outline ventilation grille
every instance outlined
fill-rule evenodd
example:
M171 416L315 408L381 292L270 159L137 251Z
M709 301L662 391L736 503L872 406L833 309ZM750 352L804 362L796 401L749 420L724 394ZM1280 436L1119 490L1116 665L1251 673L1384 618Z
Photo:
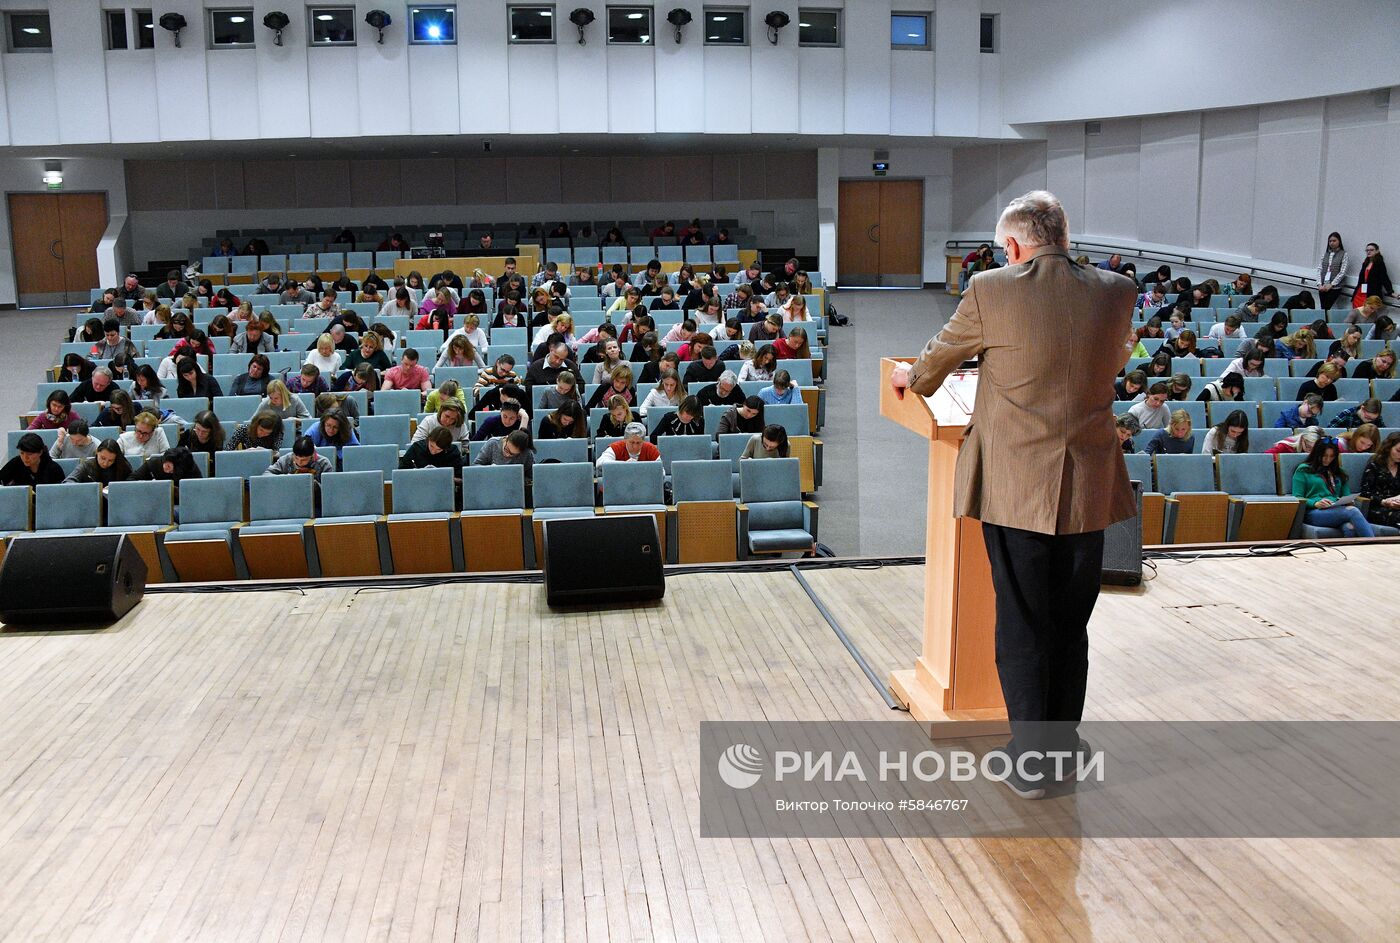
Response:
M1102 134L1102 122L1098 121L1087 121L1084 126L1084 133L1089 136Z

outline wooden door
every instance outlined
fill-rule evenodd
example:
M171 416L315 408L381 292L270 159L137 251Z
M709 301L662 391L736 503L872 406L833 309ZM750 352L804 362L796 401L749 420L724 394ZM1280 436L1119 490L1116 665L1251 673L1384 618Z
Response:
M838 207L838 284L852 286L919 287L923 284L922 263L922 220L923 182L918 180L841 180Z
M11 194L9 198L10 220L20 306L87 304L90 288L99 287L96 250L108 223L106 195L102 193L40 193L36 194Z

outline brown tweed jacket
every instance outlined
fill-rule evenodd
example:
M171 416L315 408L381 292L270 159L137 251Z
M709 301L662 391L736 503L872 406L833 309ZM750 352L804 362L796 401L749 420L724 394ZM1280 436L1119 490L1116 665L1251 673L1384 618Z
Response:
M973 418L958 459L955 480L955 513L988 523L1048 534L1074 534L1100 530L1135 513L1131 489L1114 427L1113 384L1129 353L1124 344L1130 327L1137 287L1128 277L1074 263L1062 249L1050 247L1032 251L1028 262L976 274L951 320L928 344L911 370L909 389L928 396L964 361L982 355Z

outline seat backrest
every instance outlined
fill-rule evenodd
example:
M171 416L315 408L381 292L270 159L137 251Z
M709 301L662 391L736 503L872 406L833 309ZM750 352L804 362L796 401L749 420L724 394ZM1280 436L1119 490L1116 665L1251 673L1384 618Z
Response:
M368 471L338 472L323 474L320 482L323 515L329 517L342 517L380 515L384 514L384 475L380 470Z
M214 397L212 408L222 423L227 424L231 422L246 422L252 418L262 397L255 395Z
M592 507L594 502L593 466L586 463L537 464L533 470L533 504L536 509L552 508Z
M1133 453L1123 455L1129 479L1141 482L1143 491L1154 491L1154 480L1151 456L1143 453Z
M248 478L261 475L272 462L272 451L265 448L255 448L236 451L220 451L214 457L214 476L220 478L234 477L239 478Z
M689 501L733 500L732 467L731 462L718 460L677 460L671 466L673 502L677 504Z
M1308 457L1307 453L1292 452L1279 454L1278 461L1281 493L1291 494L1294 475L1298 466L1305 462Z
M52 530L70 528L93 528L101 525L101 485L96 483L38 485L35 489L34 526L36 531Z
M28 531L31 525L32 493L29 488L19 487L0 487L0 533L11 531Z
M1319 425L1325 427L1333 425L1336 417L1341 413L1347 410L1352 409L1359 405L1359 401L1340 399L1335 401L1324 403Z
M1296 378L1301 377L1306 379L1309 375L1309 371L1323 362L1321 359L1297 358L1289 362L1289 369L1291 376Z
M1211 491L1217 490L1213 460L1212 456L1197 454L1162 454L1155 457L1155 467L1158 490L1167 495L1179 491L1188 492Z
M812 361L808 359L782 359L777 362L778 369L787 370L794 384L804 387L814 385L814 378Z
M423 399L422 394L417 390L382 390L375 392L372 401L372 405L374 413L381 416L392 415L416 415L422 411Z
M748 528L750 532L786 529L803 529L805 523L802 503L796 499L783 501L757 502L749 505Z
M585 462L589 461L588 438L557 439L551 440L537 439L534 443L536 464L552 459L562 463Z
M455 504L453 472L452 468L424 468L420 469L398 469L393 472L393 509L395 514L412 513L452 512Z
M1260 495L1277 494L1278 489L1276 464L1274 456L1261 453L1223 454L1218 456L1218 467L1221 490L1229 494L1241 494Z
M240 374L246 371L253 355L248 353L226 353L220 354L216 353L212 359L213 372L217 374Z
M528 343L528 329L523 327L497 327L491 329L488 336L492 346L509 345L522 345ZM521 366L517 360L517 367Z
M1310 379L1305 376L1285 376L1277 378L1280 399L1297 402L1299 396L1299 388Z
M504 465L476 466L463 467L462 482L462 511L503 510L523 510L525 506L524 467L520 465Z
M756 459L739 462L741 499L744 503L801 500L800 464L797 458Z
M1274 428L1276 422L1282 413L1298 405L1294 401L1263 401L1260 403L1261 425L1267 429Z
M108 484L107 525L112 527L165 526L173 523L173 483L169 481L125 481Z
M674 462L679 461L708 460L715 456L715 444L713 438L707 435L668 435L659 437L657 444L661 455L661 460L666 473L671 474Z
M409 435L410 416L406 414L382 415L374 415L370 416L362 414L358 428L358 437L362 445L391 445L397 448L408 445Z
M1348 485L1352 493L1356 493L1359 487L1364 470L1372 457L1371 453L1343 453L1339 456L1342 469L1348 477Z
M191 524L242 521L244 482L240 477L214 477L212 478L188 479L182 482L180 488L180 522L182 527ZM223 455L236 453L219 453Z
M788 404L768 405L764 407L764 424L776 424L785 428L789 436L809 435L809 423L810 417L808 408L804 402Z
M1337 390L1339 398L1345 400L1358 401L1366 399L1371 395L1370 388L1370 381L1363 378L1345 378L1334 381L1334 385Z
M314 505L314 476L307 474L289 474L285 475L261 475L249 479L249 494L250 520L254 522L266 520L299 519L309 519L315 516Z
M603 504L608 507L619 507L664 504L664 466L659 462L614 462L601 465Z
M376 444L368 445L362 444L358 446L348 446L343 449L341 464L344 472L364 472L371 471L380 472L382 479L389 479L398 466L399 452L397 445L391 444Z
M1276 400L1278 397L1276 377L1267 376L1262 377L1244 377L1245 386L1244 393L1244 399L1257 401L1266 400Z
M456 380L469 397L475 386L479 370L475 367L439 367L432 371L433 382L435 386L439 386L448 379Z

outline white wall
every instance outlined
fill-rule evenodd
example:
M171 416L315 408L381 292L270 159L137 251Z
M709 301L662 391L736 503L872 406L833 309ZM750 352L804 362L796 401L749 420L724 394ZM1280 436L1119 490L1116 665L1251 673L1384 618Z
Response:
M1400 32L1400 4L1392 0L1338 0L1278 3L1271 0L1003 0L995 5L1002 16L1004 119L1009 123L1039 123L1202 110L1324 97L1400 84L1400 58L1395 49Z
M1400 89L1392 89L1389 108L1377 107L1377 96L1367 93L1217 111L1103 121L1101 134L1086 136L1083 122L1050 126L1045 144L1005 143L959 148L953 156L953 229L960 238L987 235L1006 199L1035 185L1046 185L1065 203L1073 237L1182 252L1196 251L1227 260L1257 260L1263 267L1302 271L1314 267L1327 233L1337 229L1357 260L1369 240L1400 254L1400 107Z
M109 217L127 213L127 198L123 165L121 160L64 158L62 162L64 179L63 190L69 192L101 192L106 193ZM0 193L46 192L46 187L42 181L43 161L34 159L0 159ZM0 305L12 305L18 302L8 205L6 199L0 202Z

